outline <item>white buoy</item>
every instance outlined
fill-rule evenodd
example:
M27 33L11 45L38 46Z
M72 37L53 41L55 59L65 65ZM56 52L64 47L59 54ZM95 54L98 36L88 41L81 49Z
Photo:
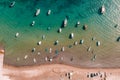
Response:
M66 27L68 22L66 17L64 20L64 27Z
M14 1L12 2L11 2L9 7L13 7L14 6L16 2Z
M63 46L61 49L62 52L66 50L65 49Z
M27 59L28 57L28 55L26 55L25 54L24 59Z
M71 38L69 39L73 39L74 37L74 33L71 33L69 37Z
M33 47L32 52L35 52L36 48L34 48Z
M51 10L48 10L47 15L50 15L51 14Z
M35 64L37 62L35 58L34 57L33 61Z
M76 41L75 40L74 45L77 45L79 43Z
M58 32L61 33L62 31L61 27L60 29L59 27Z
M101 10L100 12L102 13L100 14L104 14L106 10L104 5L102 5Z
M80 44L83 44L84 42L84 40L80 40Z
M18 37L19 35L18 31L15 35L15 37Z
M49 53L52 53L52 48L50 48L49 51Z
M32 21L31 26L34 26L35 25L35 21Z
M36 44L41 45L43 43L40 41Z
M36 16L38 16L40 13L40 9L37 9L35 15Z
M100 41L97 41L96 45L97 43L97 46L99 46L101 45Z
M36 54L40 55L42 53L39 52Z

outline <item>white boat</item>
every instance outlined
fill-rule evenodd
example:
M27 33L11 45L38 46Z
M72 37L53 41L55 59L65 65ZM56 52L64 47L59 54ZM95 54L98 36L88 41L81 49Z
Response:
M49 61L52 62L53 60L54 59L50 58Z
M58 45L59 41L57 39L55 42L55 45Z
M25 54L24 59L27 59L28 57L28 55L26 55Z
M91 49L91 47L88 47L87 51L90 51Z
M64 27L68 26L67 25L67 21L68 23L67 18L65 18L64 21Z
M32 52L35 52L36 48L34 48L33 47Z
M96 45L97 43L97 46L99 46L101 45L100 41L97 41Z
M61 51L65 51L65 48L63 47L62 46Z
M35 58L34 57L33 61L35 64L37 62Z
M50 15L51 14L51 10L48 10L47 15Z
M106 10L104 4L101 8L100 13L101 11L101 14L105 13Z
M62 31L61 27L60 29L59 27L58 32L61 33Z
M80 40L80 44L83 44L84 42L84 40Z
M79 22L78 20L77 25L80 25L80 21Z
M35 15L36 16L38 16L40 13L40 9L37 9Z
M74 37L74 33L71 33L70 36L71 39L75 38Z
M49 51L49 53L52 53L52 48L50 48Z
M45 57L45 61L48 61L48 59L49 58Z
M45 39L45 35L42 35L42 39Z
M15 1L14 1L10 3L10 7L13 7L15 5Z
M75 40L74 45L77 45L79 43L76 41Z
M41 45L43 43L40 41L36 44Z
M83 26L83 30L87 30L88 26L86 24L84 25Z
M36 54L40 55L42 53L39 52Z
M15 37L18 37L19 35L18 31L15 35Z
M35 25L35 21L32 21L31 26L34 26Z

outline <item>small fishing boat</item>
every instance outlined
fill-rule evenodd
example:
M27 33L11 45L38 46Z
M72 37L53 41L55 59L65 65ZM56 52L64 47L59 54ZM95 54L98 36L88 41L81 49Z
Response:
M32 52L35 52L36 48L34 48L33 47Z
M18 37L19 35L18 31L15 35L15 37Z
M75 40L74 45L77 45L79 43L76 41Z
M28 57L28 55L26 55L25 54L24 59L27 59Z
M102 14L105 13L106 10L104 5L103 4L100 10L101 15Z
M59 41L57 39L54 44L57 45L58 45Z
M12 2L11 2L9 7L13 7L14 6L16 2L14 1Z
M83 30L87 30L88 26L86 24L84 25L83 26Z
M84 40L80 40L80 44L83 44L84 42Z
M75 38L74 37L74 33L71 33L69 37L71 39Z
M36 44L41 45L43 43L40 41Z
M35 64L37 62L35 58L34 57L33 61Z
M40 13L40 9L37 9L35 15L36 16L38 16Z
M51 14L51 10L48 10L47 15L50 15Z
M80 21L79 22L78 20L77 25L80 25Z
M68 22L66 17L64 20L64 27L66 27Z
M49 51L49 53L52 53L52 48L50 48Z
M96 46L98 46L102 45L101 44L100 40L99 42L98 40L96 44L98 45Z
M60 27L58 30L58 33L61 33L62 31L62 29Z
M32 21L31 26L34 26L35 25L35 21Z
M65 49L63 46L61 49L62 52L66 50Z
M120 42L120 37L118 37L117 40L117 42Z

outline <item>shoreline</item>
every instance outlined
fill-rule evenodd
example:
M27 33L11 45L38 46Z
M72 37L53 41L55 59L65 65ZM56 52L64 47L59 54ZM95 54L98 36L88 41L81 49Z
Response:
M112 68L107 69L109 68L104 69L102 68L80 68L67 65L63 64L46 64L38 66L33 66L17 67L11 66L3 64L2 73L2 77L6 77L9 79L3 79L6 80L22 80L20 79L25 80L40 80L38 79L45 80L69 80L70 77L71 79L72 80L80 80L78 79L87 80L102 80L100 79L105 80L103 79L108 80L119 80L120 78L120 68L116 69ZM96 76L92 77L89 75L97 73L102 76ZM3 54L1 54L1 59L3 58ZM70 76L67 74L71 73L72 75Z
M62 66L74 68L81 69L104 69L102 70L106 69L110 70L108 69L112 69L115 70L113 69L117 70L115 69L120 70L120 67L106 67L108 68L104 67L79 67L65 64L57 64L51 63L49 64L45 64L37 65L23 66L15 66L4 64L3 65L4 68L8 68L6 67L11 68L17 68L15 69L20 68L32 68L37 67L50 66L57 66L55 65L60 66Z

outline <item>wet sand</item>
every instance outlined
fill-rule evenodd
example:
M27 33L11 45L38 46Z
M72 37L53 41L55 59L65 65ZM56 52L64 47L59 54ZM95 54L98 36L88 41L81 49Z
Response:
M70 66L58 64L43 65L37 66L32 66L28 67L30 66L22 67L14 67L6 65L2 66L3 64L3 54L1 54L0 57L0 79L5 80L119 80L120 78L120 71L119 67L118 69L111 68L107 69L106 67L106 69L98 68L78 68ZM96 74L96 73L99 75L93 76L91 78L91 74Z

